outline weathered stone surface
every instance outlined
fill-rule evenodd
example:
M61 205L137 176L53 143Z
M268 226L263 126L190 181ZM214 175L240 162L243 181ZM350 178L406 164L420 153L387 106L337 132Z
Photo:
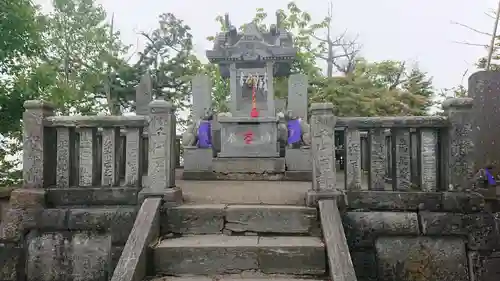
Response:
M449 235L464 235L464 236L468 234L468 230L464 222L464 215L459 213L453 213L431 212L426 212L419 212L420 221L421 225L421 230L424 235L436 235L440 236Z
M40 229L55 230L64 230L68 229L67 218L69 211L68 209L44 209L38 214L39 216L36 223L36 227Z
M162 221L162 234L170 232L188 234L214 234L221 233L224 226L224 214L226 205L218 204L210 204L206 205L182 205L178 207L171 208L164 210L164 215Z
M395 168L392 176L393 178L393 185L395 188L395 190L408 191L411 187L411 170L410 137L410 129L397 129L393 131L393 142L394 158Z
M258 243L259 250L258 255L259 268L263 273L282 274L319 275L323 275L327 272L325 262L326 256L323 243L317 238L307 237L260 237Z
M360 281L378 281L377 276L377 261L375 253L372 251L360 251L358 252L352 252L350 253L356 274L357 280Z
M420 174L421 191L437 191L437 171L438 165L437 161L439 155L437 154L438 148L438 131L435 129L420 129L420 164L421 170Z
M183 153L184 161L184 171L205 171L212 172L213 170L212 157L213 159L213 152L212 148L184 147L184 155Z
M136 205L137 203L138 190L136 188L122 187L103 188L97 187L90 187L86 188L52 188L47 190L47 202L53 205L59 206L76 205Z
M361 168L361 142L360 131L355 129L351 129L347 128L344 133L345 137L345 175L346 173L345 181L345 185L347 190L361 190L361 179L362 175Z
M314 228L317 217L316 209L296 206L258 205L229 205L226 210L225 225L224 227L234 232L241 232L276 233L301 233L305 234L310 232Z
M126 207L128 208L120 208L78 209L71 209L68 218L68 228L73 230L101 230L110 231L113 241L113 243L124 244L128 237L134 223L137 212L135 208Z
M86 233L82 232L73 235L71 243L71 254L68 256L71 262L72 272L72 281L107 281L108 277L111 273L111 235L103 235Z
M71 261L70 257L71 251L71 245L69 237L65 237L60 233L47 233L33 237L28 240L26 273L28 281L65 281L69 279L72 271L71 266Z
M421 192L403 192L381 191L350 191L345 194L347 194L348 208L352 209L375 210L380 210L389 211L393 210L398 211L408 211L425 210L436 211L440 209L442 198L441 193Z
M385 166L387 162L386 144L385 137L384 129L371 129L369 132L369 143L370 147L369 151L370 155L369 157L370 161L369 178L369 190L385 190Z
M285 153L286 171L312 171L311 152L310 148L291 148L285 147Z
M335 139L334 135L336 120L333 110L333 104L329 103L315 103L311 105L311 138L312 136L311 150L313 169L313 190L330 190L341 187L336 186L336 180Z
M487 253L473 252L468 253L469 268L471 276L469 280L480 281L497 281L500 274L500 253L498 252Z
M376 240L375 247L377 251L379 280L431 280L454 281L468 281L467 266L467 259L464 242L461 238L448 238L444 239L440 238L422 237L383 237Z
M372 247L375 238L386 235L419 235L419 230L417 213L401 212L347 212L345 215L343 220L345 228L346 236L351 247Z
M254 270L258 269L258 237L251 237L247 236L234 238L236 237L217 235L206 235L204 236L191 236L164 240L158 245L154 251L155 268L157 273L163 273L172 275L183 274L214 274L235 273L246 270Z
M443 211L450 212L468 213L472 212L476 212L484 209L485 203L484 196L478 193L472 192L443 192L442 195L443 200L442 203L442 207Z
M269 238L249 236L202 235L204 236L189 236L164 240L160 242L154 251L156 273L173 275L182 274L197 274L201 275L237 273L247 270L259 270L266 273L278 273L323 275L325 271L325 257L324 246L318 238L308 237L277 237Z
M14 189L11 193L10 202L11 208L19 209L23 209L42 208L45 206L45 190L41 189Z
M122 254L114 271L111 281L130 281L143 280L148 272L151 262L149 259L148 250L149 245L158 238L160 225L159 224L159 214L161 203L161 198L147 198L142 204L137 217Z
M23 268L20 266L24 255L22 247L18 246L14 244L8 244L0 243L0 280L5 281L16 281L20 280L20 278L18 270Z
M500 236L498 224L499 222L499 213L477 213L475 214L469 214L464 217L464 226L468 229L469 233L469 240L467 245L469 249L474 250L500 250Z
M20 241L23 235L26 228L36 226L36 220L37 214L42 210L36 209L16 209L10 208L7 212L2 220L0 224L0 241L5 241L16 242Z
M281 173L285 171L285 158L216 158L213 161L214 172L223 173Z

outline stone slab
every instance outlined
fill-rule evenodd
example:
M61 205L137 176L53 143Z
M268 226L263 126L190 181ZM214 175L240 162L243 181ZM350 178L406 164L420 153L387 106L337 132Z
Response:
M92 208L70 209L68 216L68 229L73 230L83 230L106 231L110 232L113 240L113 244L125 244L126 241L132 228L136 217L137 212L136 208L126 207L120 208Z
M182 205L177 207L169 208L162 210L161 230L163 234L169 233L190 234L221 234L224 227L224 217L226 205L222 204L205 204L201 205Z
M428 210L434 211L440 209L442 201L442 197L441 193L425 192L408 192L386 191L348 191L347 193L348 208L353 209L371 210L392 211L405 211Z
M245 236L204 235L202 236L189 236L164 240L157 245L154 251L156 273L173 275L184 274L204 275L237 273L250 270L257 270L267 273L301 274L322 275L326 272L324 260L325 256L324 246L319 238L307 237L267 237Z
M202 172L192 171L183 171L181 178L187 181L289 181L310 182L312 179L312 172L308 171L285 171L284 173L270 174L265 173L263 174L229 173Z
M265 173L269 173L273 174L278 173L283 173L285 170L285 158L217 158L213 160L214 171L218 173L242 173L246 174L251 173L256 173L260 174Z
M347 212L344 216L343 222L347 239L350 249L357 248L368 248L372 247L376 238L380 236L409 235L418 235L419 231L418 218L417 213L403 212Z
M6 244L2 243L0 246L0 280L5 281L17 281L21 279L19 274L21 269L19 266L24 256L24 251L21 246L18 246L14 244Z
M313 228L317 228L317 212L315 208L311 208L296 206L260 205L229 205L226 210L225 223L224 228L236 232L276 233L303 234L307 234L313 231Z
M185 204L260 204L283 205L304 205L306 192L311 188L311 182L293 182L273 181L263 182L243 181L179 181L175 183L183 190L184 200Z
M219 119L221 126L221 152L219 153L219 157L279 157L279 151L277 143L277 122L276 118L272 118L269 120L264 120L261 118L256 118L256 120L248 120L244 123L238 122L233 118L234 121L227 122L227 120Z
M497 281L500 274L500 253L498 252L486 253L476 252L468 252L469 270L470 270L471 278L470 280L479 281Z
M285 154L286 170L289 171L312 171L312 167L311 152L309 148L288 148L288 146L285 150Z
M47 202L52 205L58 206L79 205L136 205L137 203L138 189L130 187L86 187L84 188L51 188L47 189Z
M453 281L468 281L469 277L467 273L467 259L464 241L459 238L408 237L385 237L377 239L375 244L378 260L378 270L380 280L430 280Z
M213 159L213 152L212 148L205 149L201 148L189 148L185 147L183 156L184 160L184 171L205 171L212 172L213 170L212 157Z

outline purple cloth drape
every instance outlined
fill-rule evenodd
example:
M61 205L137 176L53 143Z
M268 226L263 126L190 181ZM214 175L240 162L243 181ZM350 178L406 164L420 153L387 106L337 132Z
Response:
M293 144L299 142L301 139L301 131L300 120L298 119L294 119L296 120L289 120L287 125L288 131L288 144Z
M198 147L201 148L210 148L212 147L211 136L211 122L209 121L201 121L198 130Z

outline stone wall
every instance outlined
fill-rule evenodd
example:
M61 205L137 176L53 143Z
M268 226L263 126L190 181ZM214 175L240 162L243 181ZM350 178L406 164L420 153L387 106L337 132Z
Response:
M102 281L110 279L134 223L137 212L137 189L125 187L114 188L93 188L77 189L73 188L35 189L17 189L13 191L10 200L10 207L0 225L0 281L34 280L77 280Z
M343 222L352 258L359 281L384 280L429 280L478 281L497 280L500 266L500 255L494 251L500 250L500 234L498 226L500 219L500 210L485 201L482 195L474 193L444 192L440 193L420 192L390 192L363 191L347 193L348 208L344 214Z

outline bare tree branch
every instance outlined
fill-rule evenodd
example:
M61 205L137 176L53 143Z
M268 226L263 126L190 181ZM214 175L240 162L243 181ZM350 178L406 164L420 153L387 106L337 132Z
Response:
M452 41L452 43L460 44L465 45L471 46L480 47L488 48L490 46L485 44L472 43L464 41Z
M458 22L452 21L451 20L451 24L459 25L460 26L475 32L483 35L490 36L491 38L492 34L485 32L479 30L464 24Z

